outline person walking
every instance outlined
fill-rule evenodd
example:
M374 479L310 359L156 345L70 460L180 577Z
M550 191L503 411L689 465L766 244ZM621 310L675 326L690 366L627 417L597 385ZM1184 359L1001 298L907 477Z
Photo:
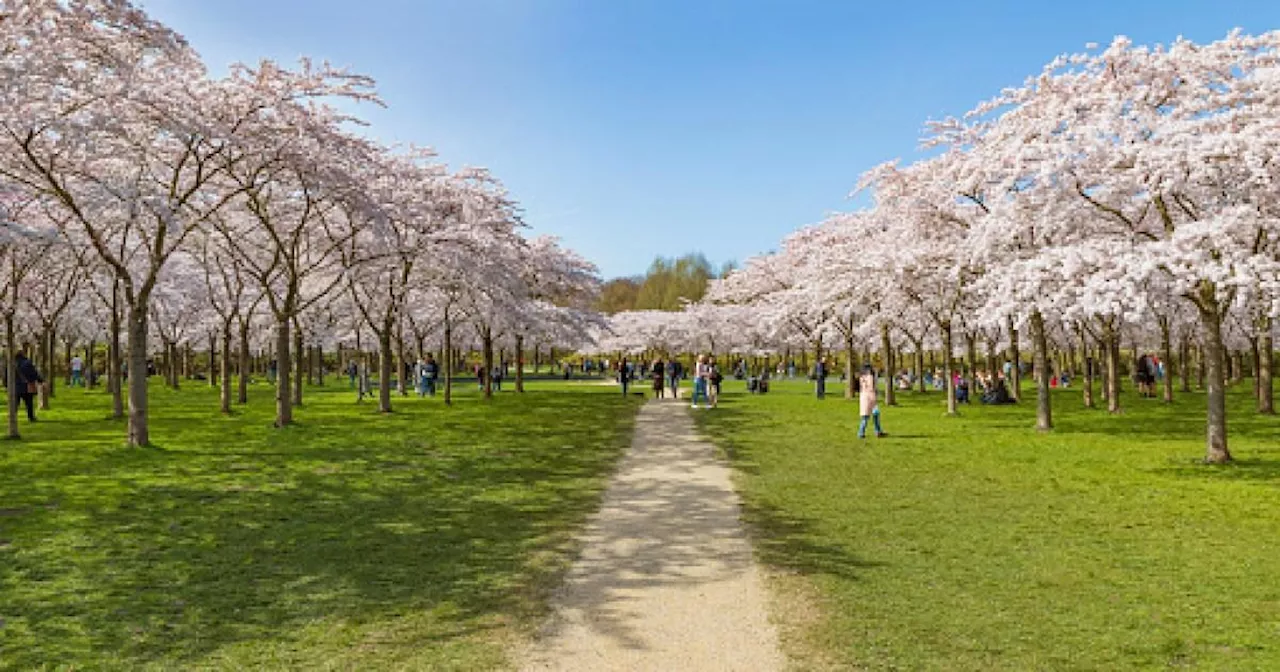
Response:
M691 408L698 408L698 399L702 399L706 408L710 408L710 403L708 395L708 388L710 377L710 368L707 363L707 357L704 355L699 355L696 362L693 381L694 387Z
M426 360L423 366L423 374L425 378L426 390L427 396L434 397L436 393L436 386L439 373L439 367L432 354L428 353L426 356Z
M34 409L34 403L39 387L44 381L38 372L33 362L25 356L24 352L20 351L15 354L16 394L21 403L25 405L27 416L30 422L37 422Z
M683 365L677 360L673 358L668 362L667 369L668 380L672 398L678 400L679 398L679 388L683 373Z
M665 379L665 367L662 359L658 359L653 362L650 374L652 379L654 396L659 399L663 398L666 384Z
M858 432L858 439L865 439L868 420L873 420L876 437L882 438L888 435L882 431L880 416L880 409L877 402L876 377L874 370L870 364L864 364L859 380L859 390L860 420Z
M825 399L825 380L828 373L827 362L826 357L824 356L819 359L814 368L814 375L816 394L817 399Z

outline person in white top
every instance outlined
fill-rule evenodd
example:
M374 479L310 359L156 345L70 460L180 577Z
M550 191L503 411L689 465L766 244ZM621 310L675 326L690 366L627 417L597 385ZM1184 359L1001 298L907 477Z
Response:
M698 398L701 397L708 408L710 407L710 401L708 395L708 388L710 381L710 368L707 363L707 359L705 355L699 355L695 364L694 379L694 388L692 400L692 408L698 408Z
M83 386L84 382L82 373L83 365L83 360L77 355L72 358L70 362L71 374L71 386Z

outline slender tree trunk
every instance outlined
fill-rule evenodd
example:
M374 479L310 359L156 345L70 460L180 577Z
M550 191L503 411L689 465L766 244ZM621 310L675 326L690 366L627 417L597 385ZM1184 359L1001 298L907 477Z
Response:
M148 319L146 305L135 305L128 308L127 331L129 359L128 398L129 416L128 443L129 447L142 447L150 444L149 426L147 361Z
M444 314L444 327L443 350L442 356L439 361L444 370L445 383L444 388L444 402L446 406L450 406L452 402L452 382L453 376L452 347L452 327L447 307Z
M1207 389L1207 405L1206 462L1217 464L1230 462L1232 458L1228 449L1227 436L1226 395L1224 364L1224 351L1221 324L1222 317L1213 295L1212 288L1202 288L1198 305L1203 333L1204 360Z
M1162 399L1165 404L1173 403L1173 368L1170 320L1168 316L1159 316L1158 321L1161 334L1161 359L1164 366L1164 371L1162 379Z
M378 397L379 411L383 413L392 413L390 383L393 366L393 359L391 330L392 326L389 320L384 320L381 330L377 333L379 348L379 392Z
M1181 384L1181 392L1186 393L1191 393L1190 378L1190 348L1187 337L1184 332L1180 338L1179 353L1178 372Z
M941 330L943 351L942 356L942 373L943 371L947 403L946 415L953 416L958 414L957 407L955 385L952 364L953 359L952 326L948 320L939 324Z
M920 393L926 393L927 389L924 376L925 358L923 348L923 340L918 341L913 341L913 346L916 350L915 357L917 372L917 384Z
M231 364L232 320L224 320L222 325L221 352L219 359L219 371L220 387L219 391L220 401L220 411L224 414L231 414L231 387L232 383ZM215 378L211 371L210 378Z
M1010 338L1010 348L1009 355L1012 366L1011 371L1011 380L1007 381L1012 398L1016 401L1021 401L1021 371L1020 362L1019 335L1018 329L1015 326L1012 316L1007 318L1007 327Z
M1036 429L1043 432L1053 430L1052 414L1048 343L1046 330L1042 313L1038 310L1032 312L1030 319L1032 331L1035 378L1037 394Z
M1089 353L1090 351L1084 328L1081 324L1077 323L1076 328L1077 333L1080 343L1080 349L1081 355L1084 359L1082 370L1083 384L1083 403L1086 408L1094 408L1095 404L1093 385L1094 381L1093 360Z
M4 315L5 337L4 370L6 374L7 416L7 439L21 439L18 422L19 392L17 388L17 368L15 364L15 357L17 349L14 313L6 311Z
M281 428L291 425L293 421L293 409L292 402L290 354L291 342L290 319L286 317L282 319L277 319L276 330L275 356L277 364L276 389L276 403L277 409L275 426Z
M491 399L493 391L492 384L493 358L494 354L493 347L493 342L490 328L487 326L483 329L482 336L482 360L483 372L482 376L483 384L483 395L486 400Z
M112 399L112 419L123 419L125 415L124 405L123 356L121 341L121 309L119 302L118 280L113 287L111 313L109 329L108 356L108 384Z
M1106 377L1105 386L1109 413L1116 414L1121 412L1119 400L1120 355L1119 348L1119 337L1111 327L1104 327L1103 347L1106 361Z
M885 378L886 382L885 399L886 406L896 406L896 391L894 383L892 346L890 336L890 331L887 323L882 323L880 328L881 344L885 360Z
M240 325L238 346L239 350L239 359L237 387L237 403L241 405L247 404L247 391L248 381L251 374L251 355L249 343L249 323L247 319Z
M524 393L524 336L518 334L515 338L515 353L516 361L515 388L517 393ZM536 360L536 345L535 347L535 362Z
M852 328L844 334L847 356L845 364L845 391L844 395L846 399L854 399L857 382L857 378L854 361L854 342Z
M1275 414L1273 383L1274 352L1272 330L1272 320L1269 316L1262 320L1258 341L1259 356L1256 377L1258 388L1258 412L1262 414Z
M303 384L306 365L302 330L296 322L293 326L293 344L294 348L292 353L294 358L293 367L292 389L293 397L292 402L295 407L303 405ZM289 359L285 358L281 360L281 369L289 367Z

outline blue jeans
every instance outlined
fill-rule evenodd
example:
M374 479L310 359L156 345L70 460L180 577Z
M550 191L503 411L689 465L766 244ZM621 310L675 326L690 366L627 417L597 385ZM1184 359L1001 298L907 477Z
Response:
M861 416L858 432L858 438L865 438L865 434L869 418L873 420L874 428L877 435L883 433L881 426L879 409L875 408L870 416L865 415Z
M696 405L700 396L705 404L710 404L707 390L707 384L704 378L695 378L693 391L692 404Z

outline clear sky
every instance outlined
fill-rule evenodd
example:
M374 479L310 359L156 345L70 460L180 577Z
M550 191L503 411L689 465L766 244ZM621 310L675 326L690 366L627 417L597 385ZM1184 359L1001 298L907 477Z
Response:
M886 159L914 157L924 121L963 112L1005 86L1019 83L1056 55L1125 34L1142 43L1167 42L1181 35L1200 41L1215 39L1237 26L1254 33L1280 28L1280 0L921 0L898 2L769 0L138 0L152 15L185 35L219 75L230 62L270 58L291 63L303 54L373 76L389 108L363 111L381 140L432 146L448 164L490 167L521 203L533 232L554 234L599 265L605 277L642 273L654 257L701 251L716 263L769 251L786 234L835 210L855 208L847 197L861 172Z

